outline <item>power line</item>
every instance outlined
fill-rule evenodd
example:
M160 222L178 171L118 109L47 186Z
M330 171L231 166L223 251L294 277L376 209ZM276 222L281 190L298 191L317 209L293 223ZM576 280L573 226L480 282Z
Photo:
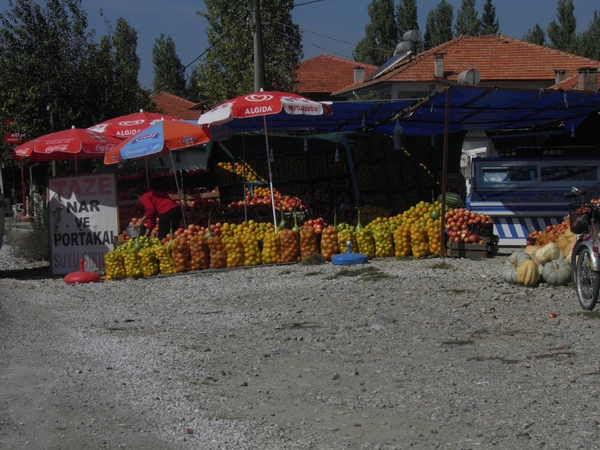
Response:
M325 35L307 30L305 29L299 28L301 31L318 36L326 38L332 40L342 43L355 46L358 44L354 43L353 43L335 38Z
M320 49L328 53L329 54L334 54L343 58L352 60L352 57L321 46L305 40L304 39L300 39L300 41L304 44L308 44ZM285 37L298 40L298 38L282 32L283 31L276 30L277 32L278 33Z
M224 33L220 35L220 39L221 39L227 36L235 27L247 19L247 14L244 14L241 18L230 26ZM197 57L188 64L185 66L184 70L187 70L193 63L197 61L201 58L219 42L215 42L215 43L209 46Z

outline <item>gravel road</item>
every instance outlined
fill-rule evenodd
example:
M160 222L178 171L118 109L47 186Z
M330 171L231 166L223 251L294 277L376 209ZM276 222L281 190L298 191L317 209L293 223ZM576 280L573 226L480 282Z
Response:
M506 257L483 259L377 259L364 266L283 265L75 285L47 275L47 268L24 265L5 245L0 251L0 449L360 449L505 448L597 449L600 441L600 365L598 351L600 315L580 311L572 286L527 288L505 284L499 276Z

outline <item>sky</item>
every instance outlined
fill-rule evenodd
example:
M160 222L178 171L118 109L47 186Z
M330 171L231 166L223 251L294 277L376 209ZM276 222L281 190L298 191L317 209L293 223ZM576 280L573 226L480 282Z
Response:
M94 29L98 39L107 33L105 18L114 25L119 17L123 17L138 33L137 53L141 60L140 82L144 88L151 89L153 76L152 49L159 35L171 36L175 43L177 53L183 65L191 68L197 65L197 58L206 50L207 40L205 31L207 24L205 19L195 13L205 10L204 0L82 0L83 7L87 14L90 28ZM356 44L364 35L365 26L370 20L367 9L372 0L295 0L296 6L292 12L293 19L303 32L304 60L324 53L352 60L352 52ZM538 22L544 31L550 22L557 17L557 0L493 0L502 34L519 39ZM600 0L574 0L577 31L582 32L587 29L595 11L600 11ZM440 0L417 0L418 21L421 30L425 31L425 22L428 12L436 7ZM447 0L454 8L455 18L462 0ZM475 5L480 17L485 0L477 0ZM0 0L0 11L9 10L8 0ZM44 0L35 0L40 4Z

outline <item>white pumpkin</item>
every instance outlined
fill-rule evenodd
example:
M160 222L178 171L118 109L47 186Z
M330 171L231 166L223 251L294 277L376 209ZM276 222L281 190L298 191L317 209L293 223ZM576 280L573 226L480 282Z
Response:
M557 244L552 242L545 245L541 248L537 250L535 259L537 260L538 264L543 266L548 262L560 257L560 250Z

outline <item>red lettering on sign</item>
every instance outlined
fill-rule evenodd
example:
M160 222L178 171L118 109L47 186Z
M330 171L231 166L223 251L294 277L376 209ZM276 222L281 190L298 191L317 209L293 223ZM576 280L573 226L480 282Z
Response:
M106 177L102 177L98 178L98 195L108 195L112 193L111 186L111 177L107 176Z

